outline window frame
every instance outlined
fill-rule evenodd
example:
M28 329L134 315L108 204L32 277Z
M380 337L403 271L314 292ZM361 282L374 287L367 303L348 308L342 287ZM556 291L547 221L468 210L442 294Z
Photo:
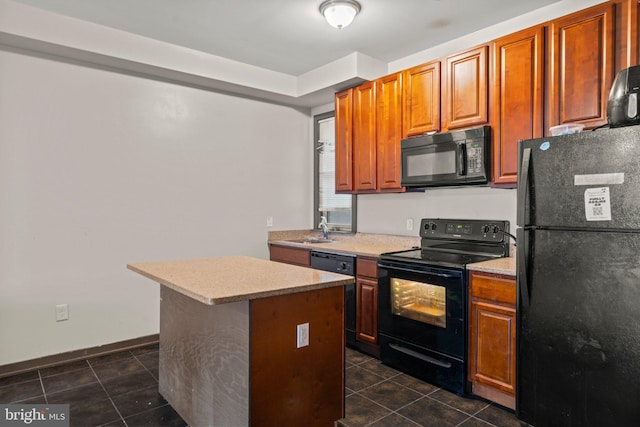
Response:
M330 118L335 117L335 111L331 111L313 116L314 129L313 136L314 170L314 195L313 218L314 221L312 229L317 229L321 220L321 216L319 210L320 199L319 190L319 157L318 143L320 135L319 134L319 123L324 120ZM331 233L355 234L357 231L357 199L356 195L351 195L351 231L333 230L330 228Z

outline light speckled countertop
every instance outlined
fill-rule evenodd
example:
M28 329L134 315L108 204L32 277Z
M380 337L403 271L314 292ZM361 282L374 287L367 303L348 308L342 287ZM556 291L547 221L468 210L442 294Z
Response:
M516 276L516 259L515 255L511 255L513 256L491 260L467 265L467 269L473 271L478 271L512 276Z
M416 237L391 235L360 233L352 234L346 234L330 233L328 238L334 242L326 243L305 243L291 242L290 240L302 239L309 236L314 237L321 237L321 234L307 230L297 230L293 231L269 232L269 243L287 246L351 254L360 256L377 257L382 253L405 250L420 246L420 238Z
M127 268L205 304L213 305L312 290L354 283L354 277L265 260L242 256L230 256L213 258L128 264Z
M269 244L273 244L318 250L325 250L333 252L338 252L363 256L376 257L383 253L410 249L414 247L420 247L421 239L417 237L363 233L349 234L338 234L330 233L329 238L334 241L330 243L302 243L290 241L310 237L321 238L321 233L311 230L293 230L291 231L279 231L269 232ZM477 271L516 276L515 248L513 245L510 249L511 256L503 258L467 265L467 269Z

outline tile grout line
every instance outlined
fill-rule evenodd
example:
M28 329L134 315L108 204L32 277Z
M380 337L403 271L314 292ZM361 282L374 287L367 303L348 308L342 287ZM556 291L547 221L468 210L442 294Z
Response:
M48 404L48 400L46 392L44 386L41 373L40 374L40 370L38 370L38 376L44 399L45 399L45 403Z
M157 379L153 372L150 371L138 358L135 354L131 353L132 354L134 359L149 373L156 381L160 381L158 377Z
M490 422L474 416L470 416L470 417L458 424L454 427L459 427L461 426L469 420L471 419L479 421L482 423L487 425L487 427L499 427L494 424Z
M110 394L106 389L99 378L89 360L87 358L87 362L89 366L89 367L96 378L98 382L98 383L105 392L108 398L112 405L115 409L118 415L126 427L128 427L128 423L125 420L120 411L113 400Z
M359 392L356 392L359 396L370 401L375 404L384 408L392 412L387 414L380 418L375 420L368 424L372 424L392 414L395 414L410 421L411 422L417 425L421 425L413 420L399 413L398 411L427 397L428 396L420 394L420 397L400 407L396 411L383 405L379 402L373 400L364 395L359 394ZM414 391L416 390L411 390Z

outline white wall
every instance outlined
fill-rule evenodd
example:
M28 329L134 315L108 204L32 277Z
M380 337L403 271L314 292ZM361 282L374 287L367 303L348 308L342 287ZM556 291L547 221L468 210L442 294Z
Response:
M516 189L494 189L487 187L461 187L457 188L437 188L427 189L424 193L418 192L358 196L358 232L393 234L413 236L418 236L418 226L422 218L490 219L495 220L508 220L512 231L516 226ZM406 230L407 219L413 219L413 230Z
M274 216L274 229L297 229L309 227L312 195L310 116L294 109L0 50L0 290L0 365L157 333L159 297L158 285L126 269L126 263L133 262L240 254L267 258L266 216ZM54 305L68 302L71 320L56 323Z

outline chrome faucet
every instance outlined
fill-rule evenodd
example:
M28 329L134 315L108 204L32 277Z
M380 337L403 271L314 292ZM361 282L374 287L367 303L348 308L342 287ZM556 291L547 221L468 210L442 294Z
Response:
M327 240L328 238L328 229L327 220L325 216L321 216L321 221L318 226L318 227L322 229L323 233L323 239Z

